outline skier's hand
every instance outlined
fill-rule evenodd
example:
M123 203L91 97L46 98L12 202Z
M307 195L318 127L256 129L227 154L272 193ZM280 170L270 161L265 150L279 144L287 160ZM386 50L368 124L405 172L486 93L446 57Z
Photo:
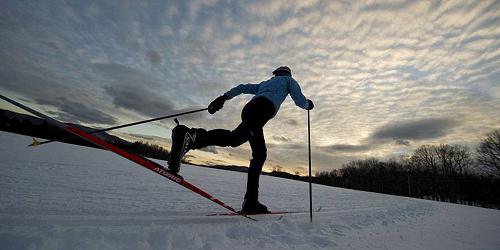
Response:
M314 106L313 102L309 99L306 101L308 101L308 105L309 105L307 110L311 110L315 107Z
M228 98L224 95L217 97L216 99L209 104L208 108L208 112L211 114L213 114L221 109L223 109L222 108L224 104L227 99Z

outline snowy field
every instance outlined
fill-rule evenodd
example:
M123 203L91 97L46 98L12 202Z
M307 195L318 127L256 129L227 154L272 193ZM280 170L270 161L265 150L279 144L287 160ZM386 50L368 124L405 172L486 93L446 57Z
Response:
M257 223L239 216L210 217L206 214L226 212L223 208L160 176L110 152L65 144L55 143L33 148L26 147L32 140L28 137L0 132L0 249L225 249L451 249L500 249L500 211L329 187L313 185L314 208L321 208L320 212L314 214L314 221L310 224L308 213L257 216ZM235 208L240 209L246 182L246 174L184 165L180 173L189 181ZM272 210L308 211L308 184L291 180L261 176L261 201Z

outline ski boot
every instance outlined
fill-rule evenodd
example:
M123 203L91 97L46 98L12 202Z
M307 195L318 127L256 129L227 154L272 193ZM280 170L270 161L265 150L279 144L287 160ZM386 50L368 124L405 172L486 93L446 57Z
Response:
M180 169L180 161L189 150L194 149L200 148L199 143L204 139L200 138L205 135L207 131L205 129L197 128L189 128L184 125L180 125L177 120L174 121L178 124L172 131L172 145L170 153L170 157L168 163L168 167L170 171L177 174Z
M251 199L245 198L242 206L242 210L240 212L243 214L249 214L247 215L256 214L261 214L270 213L270 212L265 205L261 204L257 199Z
M174 173L178 173L180 169L180 162L183 157L189 150L189 146L195 139L191 133L189 128L184 125L177 125L172 131L172 145L170 153L170 157L168 161L168 167L170 171Z

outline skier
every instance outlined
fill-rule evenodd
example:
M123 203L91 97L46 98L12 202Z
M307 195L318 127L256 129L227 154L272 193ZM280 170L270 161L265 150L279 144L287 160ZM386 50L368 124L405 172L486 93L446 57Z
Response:
M312 101L305 98L301 91L299 84L292 77L290 68L286 66L281 66L272 72L274 76L270 79L257 84L241 84L231 89L221 96L212 101L208 107L208 113L213 114L222 108L225 102L241 94L251 94L255 95L244 107L241 114L241 122L237 128L232 131L223 129L216 129L208 131L201 128L189 128L183 125L177 125L172 131L172 142L171 155L168 164L169 169L174 173L178 173L180 168L180 161L187 151L193 149L199 149L211 145L227 147L227 146L236 147L248 141L249 141L252 151L252 157L248 171L247 188L241 212L246 214L269 213L267 207L258 201L259 176L267 156L267 151L263 131L264 125L272 118L276 115L282 103L289 94L297 106L307 110L313 109L314 105Z

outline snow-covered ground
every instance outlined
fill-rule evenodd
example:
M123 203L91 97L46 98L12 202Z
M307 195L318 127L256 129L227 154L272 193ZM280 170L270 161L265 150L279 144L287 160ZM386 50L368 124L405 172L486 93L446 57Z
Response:
M238 216L224 217L210 217L205 214L226 212L223 208L160 176L110 152L71 145L57 143L31 148L25 147L32 140L28 137L0 132L0 249L228 249L500 249L500 211L480 208L357 191L318 185L313 186L314 208L321 208L310 224L308 213L258 216L256 222ZM235 208L240 208L246 182L246 174L184 165L180 172L185 178ZM261 176L261 201L272 210L308 211L308 184L291 180Z

